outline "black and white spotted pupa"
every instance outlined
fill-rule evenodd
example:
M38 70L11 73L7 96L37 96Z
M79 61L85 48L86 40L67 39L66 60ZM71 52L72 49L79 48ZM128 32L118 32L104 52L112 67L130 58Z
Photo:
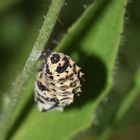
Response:
M76 65L75 63L69 56L62 53L56 52L50 52L46 58L44 59L44 63L41 69L37 72L35 86L35 101L36 101L40 111L44 112L47 111L54 110L58 110L62 111L63 110L65 106L69 105L74 101L74 97L75 95L79 95L80 92L81 94L81 83L80 81L83 75L82 71L81 73L81 68Z

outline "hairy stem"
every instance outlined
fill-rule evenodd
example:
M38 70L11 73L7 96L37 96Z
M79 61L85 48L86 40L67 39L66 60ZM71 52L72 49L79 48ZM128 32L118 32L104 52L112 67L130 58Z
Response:
M33 47L32 51L29 56L21 73L17 78L15 82L14 81L10 89L7 93L4 94L2 101L2 108L0 116L0 139L4 139L5 136L8 129L12 125L13 121L11 120L13 115L12 115L23 93L23 91L27 84L31 76L35 69L35 64L36 66L37 61L41 54L43 49L49 38L54 26L56 22L61 9L63 5L65 0L52 0L52 2L47 14L44 18L44 22L41 29L36 41Z

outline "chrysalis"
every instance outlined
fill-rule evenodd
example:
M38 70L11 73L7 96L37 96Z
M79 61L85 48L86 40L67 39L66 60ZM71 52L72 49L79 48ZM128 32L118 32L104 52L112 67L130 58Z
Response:
M81 83L80 81L83 75L82 71L81 73L81 68L77 66L73 60L67 55L66 55L62 53L56 52L49 51L51 52L44 58L44 63L41 69L37 72L36 76L35 87L35 100L38 106L40 111L45 112L43 111L58 110L62 111L63 110L65 106L69 105L73 102L74 98L75 95L79 95L81 92Z

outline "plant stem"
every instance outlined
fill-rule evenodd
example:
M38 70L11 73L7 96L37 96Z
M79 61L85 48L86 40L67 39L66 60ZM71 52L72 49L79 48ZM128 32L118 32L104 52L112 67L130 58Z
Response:
M47 14L44 18L44 22L41 29L36 41L33 47L32 51L29 56L21 73L17 78L15 82L14 81L10 89L7 93L4 94L2 101L2 108L0 116L0 139L4 139L6 133L12 124L13 122L12 118L13 114L14 111L23 93L23 91L27 84L31 76L35 69L35 64L36 66L37 61L41 54L43 49L45 46L51 34L58 17L58 16L63 5L65 0L52 0L52 2Z

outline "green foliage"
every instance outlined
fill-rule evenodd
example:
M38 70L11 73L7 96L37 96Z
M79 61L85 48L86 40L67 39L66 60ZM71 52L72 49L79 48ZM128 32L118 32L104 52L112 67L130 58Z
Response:
M24 66L22 71L11 90L11 94L8 98L6 93L2 95L5 95L2 101L3 105L1 108L1 117L6 116L6 119L1 120L1 136L6 137L6 139L21 140L29 139L30 140L34 139L37 140L41 139L54 140L67 140L72 138L80 132L92 126L90 130L98 139L102 139L104 140L109 138L115 129L119 128L123 119L135 101L139 94L140 88L140 78L139 69L133 81L133 85L127 90L128 93L121 99L117 98L121 104L117 102L115 96L111 97L111 102L110 99L111 90L113 87L113 75L120 44L123 31L125 12L126 10L127 0L97 0L89 4L89 5L77 20L69 28L67 34L64 35L55 50L64 52L72 57L82 68L82 70L85 74L85 80L83 83L83 91L80 97L75 97L74 103L62 112L55 111L43 113L39 112L38 109L33 101L33 88L35 77L34 69L38 59L46 43L49 44L50 35L64 1L65 0L52 0L47 16L45 17L43 25L32 50ZM101 105L107 100L107 99L108 109ZM12 122L10 126L2 127L8 123L10 118ZM31 39L35 38L33 34L31 34L29 40L29 45ZM99 115L97 110L103 110L101 114ZM30 50L26 47L25 52ZM23 61L23 56L19 60ZM7 108L10 104L11 108ZM18 35L18 28L16 33ZM28 79L32 76L31 80ZM97 122L99 126L96 126ZM83 138L79 136L81 140ZM17 62L17 64L21 62Z

